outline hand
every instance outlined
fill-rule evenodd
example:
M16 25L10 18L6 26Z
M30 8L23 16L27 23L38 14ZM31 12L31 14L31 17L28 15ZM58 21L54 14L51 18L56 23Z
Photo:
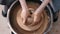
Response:
M29 14L29 12L24 10L22 10L21 14L21 18L23 22L24 23L25 23L27 18Z
M40 14L36 13L34 13L33 16L34 17L33 22L31 25L33 26L39 23L40 23L41 19L41 12Z

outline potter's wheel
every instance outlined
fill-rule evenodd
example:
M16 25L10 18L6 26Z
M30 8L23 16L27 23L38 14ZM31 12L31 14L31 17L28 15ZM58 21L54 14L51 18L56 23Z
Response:
M34 25L30 25L33 23L33 16L31 16L33 12L34 14L34 12L38 7L40 4L32 2L27 2L28 8L29 6L29 11L31 15L28 17L26 22L23 26L22 22L20 14L21 16L21 12L22 10L20 5L16 6L15 8L11 10L10 15L10 23L12 27L14 30L15 31L19 34L43 34L47 27L49 22L49 16L47 14L47 10L46 9L44 10L43 11L40 16L40 18L41 18L39 22Z

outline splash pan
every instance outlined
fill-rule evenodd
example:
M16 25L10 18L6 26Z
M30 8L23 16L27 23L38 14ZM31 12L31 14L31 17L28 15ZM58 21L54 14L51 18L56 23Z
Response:
M39 22L34 25L30 25L33 23L33 16L31 16L34 12L39 6L41 3L42 2L37 1L39 2L35 1L27 1L27 4L29 8L29 11L31 15L30 15L28 19L27 17L27 20L25 24L24 25L22 24L21 15L22 9L19 3L20 2L16 2L14 6L12 8L9 13L9 18L10 24L14 31L19 34L43 34L48 26L48 24L50 20L49 21L50 18L48 12L48 10L46 9L44 9L40 16L40 18L41 18Z

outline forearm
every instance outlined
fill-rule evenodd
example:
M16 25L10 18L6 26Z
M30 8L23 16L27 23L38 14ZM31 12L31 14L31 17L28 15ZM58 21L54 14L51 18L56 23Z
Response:
M50 1L51 0L44 0L43 2L36 11L36 13L37 13L41 14L39 13L43 11L43 10L47 5Z
M27 5L25 0L19 0L20 4L21 4L22 10L23 10L27 11L28 9Z

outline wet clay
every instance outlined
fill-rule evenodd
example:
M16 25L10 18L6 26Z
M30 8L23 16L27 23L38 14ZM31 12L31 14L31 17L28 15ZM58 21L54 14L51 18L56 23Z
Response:
M27 19L26 22L26 23L21 22L24 20L22 19L21 18L21 12L22 10L20 5L19 5L10 12L10 19L11 23L10 21L12 27L14 30L15 31L19 34L43 34L48 25L48 20L49 22L48 17L47 13L46 15L46 10L43 10L41 14L40 16L39 14L40 20L40 21L34 25L31 25L33 22L34 17L33 16L34 11L38 8L39 4L38 3L28 2L28 4L27 4L29 8L30 12L29 10L30 14Z

